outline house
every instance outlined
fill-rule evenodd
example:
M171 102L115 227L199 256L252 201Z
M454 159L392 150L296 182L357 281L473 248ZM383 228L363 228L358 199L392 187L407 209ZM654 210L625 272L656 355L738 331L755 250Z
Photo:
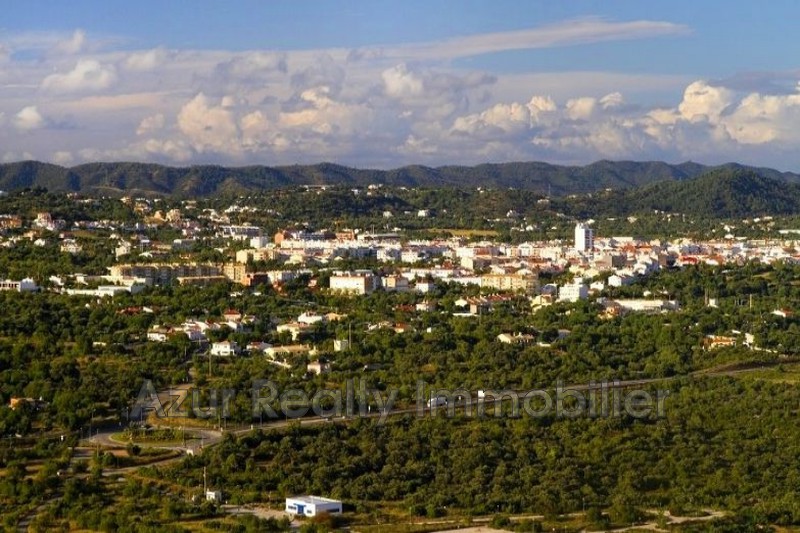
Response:
M371 273L341 273L335 274L330 277L330 287L331 291L344 294L361 295L372 293L379 283L379 278L374 275Z
M709 350L724 347L735 346L737 342L737 338L732 336L711 335L707 335L704 341L704 347Z
M238 344L234 341L223 341L221 342L216 342L212 343L211 351L211 355L224 357L233 356L238 354L240 350Z
M297 341L300 337L300 336L311 332L311 327L309 324L300 322L293 322L289 323L283 324L277 326L276 329L277 333L281 333L286 332L290 333L293 341Z
M381 279L382 285L385 291L390 292L404 292L408 291L409 287L408 279L402 276L398 275L390 275L392 276L387 276Z
M435 288L435 284L432 282L422 281L416 282L415 289L416 291L424 294L430 292Z
M147 340L154 342L167 342L168 329L157 326L154 326L151 330L147 332Z
M0 291L8 290L12 291L23 292L34 292L38 290L38 287L34 281L30 278L25 278L20 281L16 281L8 280L0 281Z
M311 325L315 323L328 321L327 316L309 312L304 312L297 317L297 322L302 324Z
M246 351L253 353L259 352L262 353L268 348L272 346L271 344L260 341L255 341L247 344Z
M608 277L608 285L611 287L617 287L626 286L632 284L635 280L633 276L623 275L614 274Z
M220 491L207 490L205 495L206 501L217 503L220 503L222 500L222 492Z
M314 517L322 513L337 514L342 514L342 502L340 501L316 496L307 495L309 496L299 496L290 498L286 498L285 508L285 512L294 515L300 515L308 517Z
M242 319L242 314L238 310L232 309L228 309L223 313L223 317L226 322L234 322L238 321Z
M71 239L64 239L60 245L60 251L72 254L79 254L82 250L82 246L78 244L75 240Z
M317 375L325 373L329 373L331 371L331 367L330 363L318 360L307 364L306 368L308 373Z
M503 343L508 344L516 345L529 344L534 341L534 336L529 334L525 334L519 333L513 335L508 333L502 333L497 336L497 340Z
M417 303L415 307L417 311L422 312L431 312L436 310L437 305L435 301L424 300L423 302Z
M310 346L302 344L298 344L294 345L272 346L264 350L265 355L274 359L277 355L286 356L295 356L308 354L311 350Z

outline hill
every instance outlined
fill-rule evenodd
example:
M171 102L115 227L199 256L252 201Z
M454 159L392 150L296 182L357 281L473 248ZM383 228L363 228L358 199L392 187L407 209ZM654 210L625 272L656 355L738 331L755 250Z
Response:
M659 182L680 182L707 172L712 168L689 162L675 165L659 162L604 161L584 166L562 166L539 162L525 162L441 167L409 166L391 170L357 169L329 163L277 167L255 166L233 168L217 166L174 167L140 163L91 163L69 168L33 161L19 162L0 165L0 190L12 191L24 188L43 187L52 191L118 195L176 195L186 197L198 197L223 194L238 194L298 185L341 185L364 186L375 183L397 186L417 187L518 188L556 196L589 193L606 189L623 189L636 188ZM791 183L800 183L800 175L763 168L751 169L734 163L715 168L755 172L760 176Z
M457 166L438 167L410 166L389 170L357 169L329 163L275 167L253 166L235 168L216 166L173 167L140 163L90 163L69 168L34 161L0 164L0 190L12 191L24 188L43 187L53 191L116 195L177 195L185 197L198 197L223 194L238 194L297 185L341 185L364 186L374 183L412 187L455 187L518 188L556 196L587 193L608 189L625 189L665 181L683 181L708 171L710 167L690 162L674 165L662 162L600 161L584 166L562 166L539 162L524 162L480 165L471 167ZM800 182L800 175L767 169L751 169L760 175L788 182ZM739 165L731 164L721 168L745 169Z
M559 202L558 208L579 218L610 216L626 216L630 214L659 211L713 218L740 218L764 215L778 215L800 213L800 184L787 181L781 173L778 178L770 177L771 173L735 165L725 165L706 172L698 177L677 181L663 181L635 188L605 192Z

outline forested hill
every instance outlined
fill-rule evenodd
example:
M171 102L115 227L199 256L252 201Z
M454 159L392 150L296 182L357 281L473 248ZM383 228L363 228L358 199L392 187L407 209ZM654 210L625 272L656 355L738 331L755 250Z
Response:
M361 186L377 183L397 186L518 188L556 196L594 192L605 189L627 189L664 181L680 181L703 174L713 168L689 162L674 165L661 162L600 161L586 166L561 166L538 162L486 164L471 167L453 166L437 167L409 166L391 170L356 169L328 163L276 167L254 166L233 168L217 166L197 166L181 168L139 163L91 163L68 168L34 161L0 164L0 190L11 191L26 188L43 187L49 190L111 195L177 195L187 197L197 197L224 194L238 194L287 186L335 184ZM800 183L800 175L768 169L752 169L760 175L787 182ZM715 168L745 168L733 164Z
M696 178L680 181L663 181L634 189L607 191L587 196L558 201L559 207L577 217L622 216L656 210L712 218L736 218L765 215L779 215L800 213L800 184L765 176L755 170L732 166L716 168Z

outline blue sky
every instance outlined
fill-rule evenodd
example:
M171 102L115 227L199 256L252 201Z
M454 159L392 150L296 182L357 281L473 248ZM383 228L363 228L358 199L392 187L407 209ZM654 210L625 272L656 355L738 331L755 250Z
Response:
M487 161L544 160L559 163L584 163L599 159L656 159L716 163L731 160L799 171L800 109L797 21L800 17L800 3L784 0L762 3L731 0L698 2L588 1L255 1L131 2L86 0L61 3L40 1L8 2L0 20L0 159L10 161L32 158L71 165L94 160L135 160L176 164L282 164L327 161L384 168L412 164L473 164Z

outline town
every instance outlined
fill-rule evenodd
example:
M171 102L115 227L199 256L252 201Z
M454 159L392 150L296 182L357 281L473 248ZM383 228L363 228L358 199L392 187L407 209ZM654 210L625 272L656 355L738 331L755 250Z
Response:
M375 187L302 187L266 195L205 199L97 197L26 190L0 195L0 295L5 311L0 327L5 376L0 425L5 442L31 443L20 448L60 474L58 483L43 477L35 493L48 498L69 490L77 503L104 493L106 503L126 501L124 490L169 490L170 520L152 517L150 524L181 523L186 518L257 521L266 528L372 526L399 511L410 525L433 517L444 525L468 524L467 511L502 524L553 524L586 505L586 496L571 495L555 501L536 494L486 506L474 494L449 491L437 483L426 491L401 491L396 466L415 460L384 448L375 467L353 466L351 473L314 482L312 457L334 456L347 463L372 460L347 444L373 426L387 438L426 440L425 453L434 455L432 434L449 439L467 430L509 431L527 417L544 443L551 423L579 432L580 394L659 399L658 412L627 403L612 416L635 429L669 424L694 409L682 399L695 386L737 387L725 379L791 379L796 370L799 294L786 282L800 269L791 218L766 215L754 218L687 221L685 215L660 212L627 217L577 218L558 211L560 204L541 197L526 206L510 202L512 191L476 190L457 199L452 191ZM570 527L647 521L638 498L596 494ZM381 476L389 490L387 503L368 511L373 492L356 488L362 476ZM285 454L253 455L257 444L304 450L270 478ZM324 209L342 198L381 198L359 211ZM3 482L9 495L32 474L28 466ZM21 511L8 520L47 524L49 514ZM483 219L463 218L473 200L492 205ZM739 409L760 417L765 405L742 406L758 388L738 397ZM238 458L248 457L270 469L257 474ZM522 519L527 509L543 509L539 519ZM123 472L136 472L147 480L126 480ZM77 510L78 523L99 526ZM782 403L794 392L775 389ZM7 448L7 464L19 453ZM564 387L573 398L562 405ZM637 233L612 232L624 226ZM402 202L408 209L385 209ZM432 504L430 489L441 494ZM513 438L509 450L523 445Z

